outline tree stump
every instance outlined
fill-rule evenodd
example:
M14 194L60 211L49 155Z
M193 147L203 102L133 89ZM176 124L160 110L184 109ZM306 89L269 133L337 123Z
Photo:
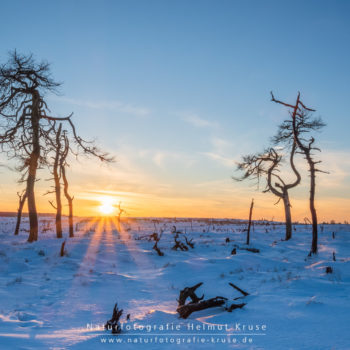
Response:
M105 329L107 330L111 330L112 332L112 334L117 334L121 332L121 328L120 325L119 320L122 315L123 311L123 309L119 310L118 311L117 302L114 307L112 317L105 325Z

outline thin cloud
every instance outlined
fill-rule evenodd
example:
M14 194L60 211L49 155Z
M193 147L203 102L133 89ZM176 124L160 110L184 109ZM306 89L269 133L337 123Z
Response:
M196 127L201 128L216 128L220 125L216 122L209 121L200 117L196 114L192 113L181 113L181 116L184 121Z
M101 110L117 111L120 112L137 116L147 116L152 112L148 108L135 106L130 104L127 104L117 100L113 101L89 101L78 99L69 98L63 97L50 97L53 99L60 102L66 103L77 106Z
M211 150L207 152L203 152L199 153L211 159L218 162L222 165L229 168L233 168L235 164L235 160L233 156L235 153L233 149L234 145L229 141L223 138L215 136L210 139L210 142L212 146Z
M180 165L182 166L189 167L193 164L194 160L192 157L180 152L160 151L155 151L152 157L151 158L156 165L161 168L164 168L166 165L166 161L174 162L182 164Z
M221 155L217 153L211 152L202 152L201 154L213 160L218 162L226 167L232 168L235 164L235 160L233 158L229 158Z

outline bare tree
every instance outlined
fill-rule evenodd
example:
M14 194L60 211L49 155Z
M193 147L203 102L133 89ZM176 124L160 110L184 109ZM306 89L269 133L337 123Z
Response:
M60 158L62 150L61 136L62 130L62 123L60 123L58 128L56 132L56 137L54 142L50 139L54 152L53 163L52 168L52 172L54 183L54 191L49 191L48 193L55 192L56 205L54 205L52 201L48 201L51 205L56 211L55 223L56 227L56 234L57 238L62 238L62 209L61 190L61 186L60 179L61 181L60 164Z
M31 55L20 55L15 51L10 54L8 62L0 66L0 146L2 151L7 153L8 157L19 159L23 162L22 169L26 178L26 189L29 217L30 229L28 241L32 242L38 240L38 218L36 206L34 188L37 177L37 170L41 165L46 164L49 150L48 146L55 137L55 122L62 121L69 125L72 133L72 137L76 144L83 152L97 157L102 161L112 161L108 154L102 152L92 143L87 142L76 134L76 130L71 118L72 114L64 118L59 118L48 115L49 110L44 98L45 93L50 92L56 93L59 84L51 78L49 63L45 62L37 63Z
M252 215L254 203L254 199L252 199L250 207L249 216L248 226L247 231L246 244L249 245L250 243L250 232L252 220Z
M26 192L26 190L25 190L21 192L23 193L17 192L18 198L19 196L19 201L17 213L17 217L16 224L15 228L14 235L18 235L20 227L22 215L23 207L25 203L27 197Z
M66 131L63 132L64 136L64 148L62 154L61 152L60 161L60 169L63 182L63 184L64 194L66 198L68 203L69 213L68 217L69 223L69 237L74 237L74 232L73 211L73 204L74 196L71 196L69 192L69 185L68 180L66 174L66 167L68 167L67 158L70 149L69 146L69 140L66 134Z
M317 252L318 229L317 216L315 205L316 177L316 172L323 172L315 166L322 161L315 161L313 151L320 151L320 149L314 146L315 140L313 136L307 137L311 131L319 130L325 126L321 118L313 118L313 113L315 110L305 106L300 97L300 93L298 93L295 104L289 104L276 99L271 91L272 101L282 105L290 109L290 113L291 119L285 120L279 127L278 133L273 139L275 144L283 143L288 145L295 144L298 150L305 158L308 164L310 176L310 191L309 204L312 221L312 242L310 254L316 254Z
M126 213L124 209L122 208L121 207L121 202L119 202L117 206L118 211L117 216L117 220L120 224L121 216L124 213Z
M295 187L300 183L301 177L294 164L294 158L296 149L296 145L293 143L289 159L290 166L296 178L294 182L288 183L282 179L280 172L280 166L283 160L283 156L277 152L274 148L267 149L263 152L252 155L244 156L242 162L238 163L237 169L245 172L242 177L233 179L240 181L250 178L256 180L259 185L262 177L266 178L266 186L263 192L270 192L277 196L279 199L276 204L281 200L283 200L285 214L286 230L285 239L288 240L292 237L292 224L289 195L289 190Z

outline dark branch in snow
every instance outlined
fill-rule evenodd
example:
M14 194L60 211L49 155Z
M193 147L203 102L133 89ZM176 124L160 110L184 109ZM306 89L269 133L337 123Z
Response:
M118 309L117 303L116 303L113 310L112 318L110 320L109 319L105 325L105 329L107 330L111 330L112 332L112 334L117 334L121 332L121 328L120 325L119 320L123 313L123 309L119 310Z

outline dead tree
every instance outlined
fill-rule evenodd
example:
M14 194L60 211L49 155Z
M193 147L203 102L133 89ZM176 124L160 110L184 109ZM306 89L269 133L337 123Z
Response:
M61 179L63 182L63 189L65 197L68 200L69 214L68 218L69 222L69 237L74 237L73 207L73 201L74 197L71 197L68 191L69 186L65 168L68 166L67 159L70 150L69 143L69 139L67 136L67 131L65 130L62 131L62 123L60 123L58 128L56 132L56 137L55 142L51 142L51 146L54 153L52 168L52 172L54 181L54 191L50 191L47 193L55 193L56 199L56 206L50 200L49 202L56 210L56 230L57 238L62 238L62 211L61 188Z
M122 214L126 212L125 211L122 207L121 209L121 202L119 202L117 208L118 210L117 219L120 224L121 216Z
M183 243L175 236L174 237L174 246L170 249L175 250L181 249L179 250L183 251L188 251L188 247Z
M48 146L55 138L55 122L60 121L69 125L76 147L84 153L98 157L102 161L113 161L107 154L102 152L92 143L87 142L77 135L74 123L72 121L72 114L64 118L50 116L48 107L43 97L46 92L56 92L59 84L51 78L49 64L45 62L37 63L31 55L20 55L15 51L10 54L8 62L0 66L0 117L1 121L0 132L0 143L1 151L5 152L9 158L19 159L22 163L22 168L26 182L26 189L30 228L28 241L32 242L38 240L38 219L34 189L37 178L37 171L40 166L47 164L49 150Z
M54 150L54 156L52 168L52 172L54 183L54 190L47 193L55 192L56 204L55 206L52 201L48 201L51 205L56 211L55 223L56 227L56 234L57 238L62 238L62 211L61 188L60 158L62 150L61 136L62 132L62 123L60 123L58 128L56 132L56 136L55 141L51 143Z
M246 244L249 245L250 241L250 232L252 220L252 215L254 203L254 199L252 199L250 207L249 216L248 228L247 231Z
M119 202L117 206L118 212L116 217L117 221L117 227L118 231L121 231L121 215L124 213L126 213L124 209L121 208L121 202Z
M184 238L186 243L181 242L180 238L180 234L182 234L182 232L177 230L175 226L173 226L171 232L173 234L174 242L174 246L170 249L174 250L178 250L179 249L182 251L188 251L190 247L191 248L194 249L194 244L193 239L191 239L189 240L186 235L183 235Z
M17 217L16 224L15 228L14 235L18 235L20 227L22 215L23 207L27 197L25 189L22 193L17 192L18 198L19 196L19 201L17 213Z
M301 178L300 174L296 168L294 163L294 159L296 150L296 144L293 143L289 157L289 164L295 176L295 181L288 183L282 179L280 172L280 166L283 161L283 156L280 154L272 147L267 149L263 152L252 155L245 156L242 158L242 162L238 163L237 169L245 172L241 178L234 178L235 180L240 181L247 179L252 179L256 181L259 186L262 177L265 177L266 185L263 192L270 192L279 198L276 204L282 199L284 205L286 229L285 238L288 241L292 236L292 225L291 208L289 196L289 190L300 184Z
M309 204L312 221L312 242L310 254L316 254L317 252L318 229L317 216L315 205L316 177L316 172L324 172L317 168L317 164L321 161L315 161L313 151L320 151L320 149L314 146L315 140L313 136L307 137L311 131L316 131L326 126L320 118L313 118L312 114L315 110L305 106L300 97L300 93L298 93L295 104L289 104L279 100L277 100L271 92L272 101L287 107L290 111L291 119L285 120L279 127L278 133L274 138L274 143L279 144L283 143L289 145L295 143L298 150L305 158L309 167L310 179L310 191Z
M159 242L163 234L163 233L162 229L161 232L158 236L158 233L155 232L149 236L149 239L153 239L154 241L155 242L153 247L151 248L154 249L156 251L159 256L164 256L164 253L160 250L158 246L158 242Z
M193 249L194 249L194 243L192 242L193 240L192 238L189 240L186 235L184 236L187 246Z
M73 204L74 196L71 196L69 192L69 185L66 173L66 167L68 167L67 158L69 151L69 140L67 136L65 130L64 132L64 149L60 157L60 169L63 182L63 188L65 197L68 203L69 212L68 216L69 228L69 237L74 237L74 229L73 208Z
M15 157L26 159L25 163L27 170L27 185L26 189L28 206L30 227L29 242L37 240L38 230L38 220L34 192L34 188L37 169L41 162L42 152L42 148L40 143L41 129L40 124L41 112L45 105L41 95L46 91L54 91L59 85L50 78L48 64L44 63L37 64L33 61L32 56L20 56L15 52L10 55L10 60L5 64L0 67L0 114L3 121L6 126L2 128L2 132L0 136L0 140L2 151L6 151ZM22 154L24 150L27 154Z

